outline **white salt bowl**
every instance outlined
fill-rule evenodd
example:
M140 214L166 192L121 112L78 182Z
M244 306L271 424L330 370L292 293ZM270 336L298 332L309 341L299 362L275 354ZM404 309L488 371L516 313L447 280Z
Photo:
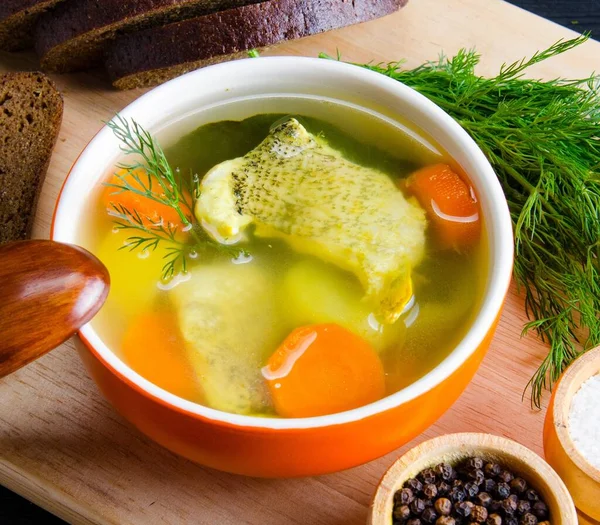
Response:
M544 450L547 461L558 473L571 493L578 511L586 516L580 516L580 523L597 523L600 519L600 470L589 462L576 447L569 431L569 418L573 398L583 383L591 377L600 374L600 347L596 347L581 356L565 371L555 389L546 415L544 431Z

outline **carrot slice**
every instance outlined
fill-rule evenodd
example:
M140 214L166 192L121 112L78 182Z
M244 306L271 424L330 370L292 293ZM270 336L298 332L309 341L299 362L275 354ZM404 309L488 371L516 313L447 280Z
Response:
M181 219L175 209L170 206L155 201L142 195L139 195L131 191L121 191L115 187L107 186L103 194L103 203L107 209L112 210L112 203L123 206L129 210L138 212L146 226L160 223L161 219L165 225L170 224L181 227ZM123 183L119 176L123 176L127 174L126 170L120 169L107 181L111 184L122 185ZM142 190L142 186L131 175L127 177L127 182L135 189ZM148 175L143 169L139 168L133 172L144 182L147 180ZM152 185L153 193L158 196L161 192L161 186L156 182Z
M416 197L420 204L426 211L436 234L439 245L442 249L454 248L458 250L472 246L479 240L481 225L478 203L472 190L448 164L436 164L421 169L409 176L405 183L405 188L408 193Z
M385 392L385 380L383 367L378 356L368 343L358 336L336 324L308 325L295 329L272 355L262 371L270 391L276 411L281 417L309 417L335 413L359 407L382 398Z
M122 341L121 351L125 362L133 369L150 382L178 396L196 401L201 399L201 392L196 383L192 368L186 361L183 352L184 343L181 337L173 315L166 312L159 313L145 313L136 318L129 326Z

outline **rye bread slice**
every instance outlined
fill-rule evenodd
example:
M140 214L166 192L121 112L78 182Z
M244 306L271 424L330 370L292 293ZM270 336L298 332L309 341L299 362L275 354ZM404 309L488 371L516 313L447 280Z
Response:
M38 17L45 12L64 0L0 0L0 49L10 51L15 51L25 49L33 46L33 30Z
M90 68L100 63L107 45L118 34L139 30L213 12L217 10L248 4L259 0L73 0L68 0L52 12L40 17L35 32L35 48L41 59L42 66L46 71L67 72Z
M9 241L24 239L30 235L37 202L61 124L63 109L63 99L51 80L41 73L9 73L0 75L0 244Z
M154 85L203 66L231 59L247 56L247 51L254 48L263 48L285 40L296 39L337 28L370 20L393 13L405 4L406 0L269 0L264 2L228 10L119 37L108 50L105 63L114 86L120 89Z

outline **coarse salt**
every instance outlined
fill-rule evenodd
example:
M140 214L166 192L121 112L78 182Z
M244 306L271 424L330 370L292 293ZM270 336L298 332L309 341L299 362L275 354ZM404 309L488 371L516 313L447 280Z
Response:
M586 459L591 464L597 468L600 468L600 375L596 375L591 377L583 383L572 399L569 418L569 431L576 448Z

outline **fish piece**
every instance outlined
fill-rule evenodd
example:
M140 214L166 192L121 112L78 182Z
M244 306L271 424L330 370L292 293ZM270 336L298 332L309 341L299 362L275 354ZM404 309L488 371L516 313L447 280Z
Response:
M367 295L379 305L378 315L383 322L392 323L398 318L412 294L411 269L420 262L424 252L426 220L424 211L416 201L406 198L387 175L377 170L361 166L346 159L321 137L312 135L293 117L272 130L263 142L245 156L220 163L208 172L201 184L201 195L196 204L195 215L211 236L222 242L231 243L239 241L249 225L254 224L256 236L282 238L298 252L311 254L354 273L359 279Z
M175 306L181 332L186 344L186 352L202 386L207 405L216 409L239 414L265 413L270 407L270 401L260 370L284 335L272 329L276 325L276 314L274 286L260 267L251 264L233 265L228 261L196 266L190 270L190 279L176 286L169 292Z

